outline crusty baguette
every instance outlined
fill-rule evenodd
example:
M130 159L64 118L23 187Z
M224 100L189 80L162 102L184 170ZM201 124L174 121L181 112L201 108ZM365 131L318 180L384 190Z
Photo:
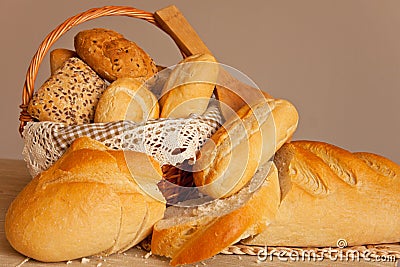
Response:
M370 168L371 168L382 175L387 177L392 178L400 177L400 167L399 165L384 157L380 155L375 154L366 152L356 152L352 154L363 160Z
M117 252L121 252L135 245L149 234L154 223L162 218L165 208L165 203L158 200L160 196L153 198L143 191L137 182L139 178L153 182L161 179L161 168L156 162L144 154L136 152L108 151L106 146L85 136L74 141L68 151L51 167L33 179L22 191L12 203L7 212L5 222L5 231L7 239L16 250L29 257L40 261L49 262L63 261L93 255L107 255ZM129 171L135 168L133 177ZM126 162L131 165L129 170Z
M217 80L219 67L214 56L207 54L196 54L182 60L172 71L167 81L164 86L160 100L161 109L161 113L160 117L183 118L187 117L192 113L200 115L206 111L208 105L214 89Z
M297 127L298 119L298 114L294 106L289 102L283 99L267 100L263 99L253 104L244 106L237 112L237 116L232 116L224 124L204 145L200 151L200 156L195 166L194 181L197 186L202 186L200 190L204 193L216 198L229 196L237 192L249 181L256 171L259 165L269 160L280 147L286 141L291 137Z
M279 176L282 195L282 200L276 218L264 232L243 242L252 245L287 246L336 246L339 239L345 239L350 246L357 245L400 242L400 174L398 165L380 156L367 153L353 153L332 145L320 142L304 141L297 141L283 145L275 157L275 162L279 170Z
M128 120L136 122L141 122L153 119L157 119L159 116L159 105L156 97L144 84L142 80L128 77L120 78L111 83L103 93L98 102L95 113L94 122L110 122L122 120Z
M160 220L154 227L151 246L152 252L154 254L166 256L172 258L171 265L179 265L197 262L211 257L230 245L241 239L258 233L265 229L277 211L280 200L280 193L276 167L269 162L263 165L255 175L251 183L236 194L228 198L214 200L214 201L200 206L184 207L178 207L172 206L167 208L164 219ZM260 183L260 179L263 184L256 189L252 187Z

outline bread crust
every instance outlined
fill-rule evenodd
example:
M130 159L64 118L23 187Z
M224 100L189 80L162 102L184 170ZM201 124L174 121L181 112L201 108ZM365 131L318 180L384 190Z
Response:
M115 121L126 120L137 122L142 122L153 119L159 118L159 105L156 96L147 88L145 86L142 80L128 77L118 79L108 86L100 98L96 108L94 121L102 123Z
M217 80L219 67L214 56L207 54L195 54L184 59L173 69L162 91L162 95L159 101L161 106L161 113L160 117L165 118L169 117L174 118L185 118L192 114L202 115L206 110L213 92Z
M107 255L125 250L135 245L147 236L155 222L162 218L165 208L165 203L151 197L137 184L126 163L138 170L134 174L152 182L161 180L161 167L146 155L138 152L129 152L130 157L125 157L123 151L107 151L104 145L86 137L76 139L67 152L51 167L33 179L21 192L12 203L7 212L5 222L5 230L6 236L12 247L24 255L37 260L47 262L53 262L69 260L94 255Z
M79 32L74 39L74 44L77 54L103 78L111 82L118 78L125 77L141 78L145 80L151 77L156 73L157 69L155 64L148 54L135 43L124 38L122 34L116 32L108 29L95 28Z
M354 154L336 146L322 142L310 141L296 141L285 145L276 153L275 162L279 169L279 176L283 198L275 220L264 232L253 238L243 241L246 244L254 245L316 247L337 246L338 239L346 239L348 246L372 244L400 242L400 219L398 211L400 200L400 189L398 175L399 166L380 156L363 153ZM361 158L366 159L381 167L377 171L370 167Z
M298 118L298 114L295 108L290 102L281 99L271 100L263 99L251 105L246 105L237 111L237 116L233 116L228 120L222 126L203 146L200 150L200 156L195 166L194 181L201 191L215 198L226 197L238 192L251 178L255 173L258 167L269 160L274 154L293 134L297 126Z
M50 64L51 74L53 75L56 71L56 70L62 66L64 62L73 57L77 57L77 56L76 52L68 49L59 48L61 49L55 49L50 52Z
M179 265L197 262L211 257L223 250L225 248L239 240L244 236L254 235L262 231L272 219L277 211L280 200L280 193L276 167L273 165L270 169L265 181L257 191L253 192L246 203L240 207L225 215L218 217L211 217L206 214L201 214L193 221L162 229L156 223L152 237L152 250L153 254L168 256L172 258L171 265Z
M94 118L95 108L101 95L106 88L105 82L86 64L78 58L74 57L65 61L62 65L39 89L33 96L28 106L28 113L34 118L40 121L50 121L64 123L71 125L88 123L92 122Z

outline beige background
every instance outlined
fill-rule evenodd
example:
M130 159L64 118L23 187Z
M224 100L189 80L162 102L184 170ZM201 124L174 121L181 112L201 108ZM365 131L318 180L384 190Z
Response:
M399 117L400 77L400 1L394 0L356 0L338 1L334 0L270 1L217 1L213 0L191 1L184 0L178 1L94 1L8 0L0 2L1 52L1 72L2 86L0 102L2 124L0 158L20 158L23 143L17 131L20 100L25 73L31 58L46 34L67 18L89 8L107 5L129 5L149 11L154 11L172 3L177 5L220 61L244 72L262 88L277 97L289 99L297 106L300 116L299 128L294 138L326 141L353 151L368 151L381 154L400 164L400 121ZM81 29L96 27L105 27L119 31L143 47L160 65L173 65L180 59L180 54L170 39L156 28L144 22L128 18L111 17L98 19L73 29L56 43L56 47L73 48L72 38ZM36 84L37 88L49 75L48 57L46 57L39 74Z

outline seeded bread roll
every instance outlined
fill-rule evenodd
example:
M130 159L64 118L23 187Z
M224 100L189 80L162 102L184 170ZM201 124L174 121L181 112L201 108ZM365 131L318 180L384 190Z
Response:
M141 78L145 80L151 77L157 72L157 68L155 64L148 54L133 42L124 38L124 36L112 30L96 28L79 32L74 39L74 44L77 54L103 78L111 82L119 78L124 77Z
M94 255L109 255L113 253L125 251L138 243L151 233L154 223L163 217L166 205L156 185L162 178L161 168L157 162L142 153L130 151L110 151L102 144L86 137L82 137L75 140L66 153L51 167L33 179L18 195L8 209L5 220L5 233L8 240L14 249L26 256L40 261L49 262L64 261ZM141 181L143 187L139 187L137 181ZM154 190L152 196L149 195L150 190ZM146 187L147 193L141 189Z
M28 107L28 112L32 117L41 121L49 121L65 123L70 125L83 124L92 122L94 118L95 109L98 101L101 95L106 88L106 83L86 64L81 60L77 58L70 58L46 81L34 95L31 100Z
M146 87L142 81L138 79L125 77L126 78L120 78L113 82L105 91L98 102L95 115L95 122L109 122L123 120L128 120L136 122L141 122L152 119L157 119L159 116L159 107L157 99L153 93Z
M62 66L64 62L73 57L77 57L77 56L76 52L68 49L64 49L60 48L62 49L55 49L50 52L50 64L51 74L54 74L56 70Z

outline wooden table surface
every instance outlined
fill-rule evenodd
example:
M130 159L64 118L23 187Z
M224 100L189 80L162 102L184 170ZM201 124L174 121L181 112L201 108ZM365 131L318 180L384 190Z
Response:
M4 231L4 224L5 214L9 205L21 190L31 179L27 171L25 163L19 160L12 160L0 159L0 267L7 266L21 266L25 267L32 266L43 266L47 267L60 266L95 266L99 267L112 266L168 266L168 259L152 255L146 258L147 252L134 247L123 254L112 255L104 258L96 257L89 257L88 262L84 264L81 259L70 262L50 263L46 264L29 259L28 261L24 262L27 258L17 252L11 247L6 239ZM399 263L389 262L385 263L367 262L362 260L359 262L342 262L326 260L319 262L284 262L276 258L262 262L258 261L256 256L238 255L218 255L197 264L189 265L190 266L285 266L379 266L400 266Z

